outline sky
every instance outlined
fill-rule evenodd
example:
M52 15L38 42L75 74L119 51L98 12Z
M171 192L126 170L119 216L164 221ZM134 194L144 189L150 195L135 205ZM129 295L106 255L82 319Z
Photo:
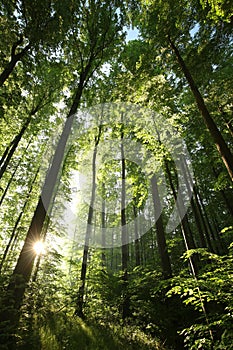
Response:
M127 30L126 41L128 41L133 40L138 38L139 32L136 28L134 29L130 28L132 29L125 29Z
M126 40L127 42L131 40L137 39L139 37L139 33L138 29L134 28L135 29L130 28L132 29L125 28L126 32L127 30ZM194 36L198 31L199 29L199 25L197 22L196 24L190 32L190 34L193 38Z

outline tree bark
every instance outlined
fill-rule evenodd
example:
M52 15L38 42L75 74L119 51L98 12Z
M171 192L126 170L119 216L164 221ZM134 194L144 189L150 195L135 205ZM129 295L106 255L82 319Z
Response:
M77 302L76 307L75 314L83 319L84 317L83 309L84 301L85 288L87 268L88 259L89 245L93 221L94 207L95 198L96 190L96 160L98 145L100 140L101 134L101 126L99 126L99 130L98 134L95 138L95 144L93 153L92 164L92 189L88 215L87 221L87 225L85 238L85 242L84 246L82 263L81 274L80 280L81 284L78 291Z
M106 220L105 211L106 207L105 204L105 200L106 199L102 198L102 210L101 215L102 233L102 265L103 267L106 266L106 256L105 252L106 240L105 230L106 226ZM105 186L103 182L102 187L102 194L104 197L105 193Z
M0 171L0 179L1 179L9 164L17 148L19 143L24 135L32 119L32 117L36 115L39 110L45 106L48 102L44 104L44 95L37 104L30 112L30 113L22 127L19 133L18 133L10 144L10 145L6 147L5 151L0 161L0 166L1 164Z
M5 150L0 160L0 170L1 168L1 167L6 158L9 151L11 145L8 145L5 149Z
M182 220L181 221L180 226L181 224L181 230L183 237L186 250L195 249L196 249L196 246L193 237L192 233L190 230L188 221L186 213ZM165 166L168 177L169 182L173 195L174 199L177 203L177 205L178 213L181 219L181 215L180 213L184 212L184 209L182 208L183 204L184 203L180 202L178 204L176 191L174 186L170 169L168 163L166 159L164 159ZM198 272L198 258L196 254L192 256L189 259L191 270L194 276L197 276Z
M16 54L15 52L17 48L23 41L23 37L21 37L17 42L13 44L11 52L11 59L8 63L3 71L0 75L0 87L3 86L3 85L13 71L13 70L17 63L18 62L24 57L29 50L31 46L30 44L26 45L21 51Z
M126 191L125 187L126 173L126 164L124 150L124 143L123 145L124 136L123 113L121 116L121 187L121 237L122 249L121 247L122 253L122 261L123 283L123 288L122 293L123 297L122 308L122 318L125 319L129 316L129 309L130 301L128 293L128 256L129 258L128 240L126 222L126 207L125 209L126 201Z
M220 190L220 192L224 201L229 212L232 217L233 217L233 206L231 202L228 198L227 195L226 195L224 190ZM217 181L218 178L218 174L217 171L213 166L212 170L213 168L213 173Z
M160 213L158 219L157 219L155 224L156 228L157 238L158 250L161 262L162 269L164 278L167 279L171 277L172 275L172 271L171 267L170 258L168 252L165 235L161 211L162 211L161 205L158 188L157 179L155 174L154 174L151 180L152 190L153 203L154 205L155 217L157 217L156 212Z
M135 222L135 227L134 225L135 234L135 258L136 266L139 266L141 262L140 253L140 247L139 232L138 223L136 219L137 217L137 209L134 205L133 207Z
M5 157L5 159L0 161L3 163L0 169L0 179L1 179L13 156L17 147L23 136L31 120L31 114L27 119L20 131L15 137L10 146L7 147L2 158ZM6 153L7 149L9 151Z
M204 223L203 218L202 212L198 204L199 204L195 195L195 191L194 187L192 188L190 184L191 184L192 179L190 173L186 160L184 156L181 156L181 165L186 183L189 188L190 193L193 189L194 194L194 198L192 195L191 200L191 207L195 218L195 222L197 227L198 233L200 240L200 247L204 248L208 247L211 252L215 252L214 251L211 240L209 236L209 233Z
M36 254L33 249L33 244L41 238L41 234L48 209L54 195L59 177L59 173L64 157L66 145L71 129L74 117L75 108L77 108L81 98L84 82L80 77L80 82L71 108L66 120L64 128L56 149L52 164L47 174L43 188L27 234L16 265L12 274L7 290L7 295L11 295L11 298L7 297L4 301L7 312L1 312L0 317L0 321L10 323L13 329L16 329L18 324L20 314L19 312L23 299L26 287L31 275Z
M206 106L203 98L197 87L191 74L178 49L173 42L169 36L168 38L169 42L173 51L175 54L179 64L187 80L189 85L205 123L216 145L217 149L220 154L230 176L233 182L233 156L224 139L221 133L215 123L208 110Z
M31 143L32 138L31 138L28 143L25 149L21 158L18 162L12 174L2 195L0 201L0 206L1 206L4 199L12 182L17 171L23 158L29 147Z
M221 253L219 251L218 245L216 241L215 236L212 229L210 225L209 226L206 224L206 220L208 223L208 219L209 218L205 217L205 214L201 207L199 200L196 186L194 186L194 193L195 203L200 216L201 221L205 232L206 234L208 245L211 245L212 249L211 251L217 253L217 254Z
M12 231L10 238L6 247L0 264L0 273L6 258L11 246L13 240L16 239L15 234L19 223L24 213L25 209L27 205L31 194L35 183L38 175L39 171L40 168L38 168L34 176L29 189L27 196L22 209L19 214Z
M197 197L201 207L204 214L204 217L207 224L213 241L217 242L218 249L220 249L222 253L223 254L227 254L227 248L221 237L219 235L220 228L219 227L217 221L215 217L212 217L211 220L213 220L215 227L215 231L212 227L210 222L209 217L204 204L203 201L202 197L196 192L197 193Z

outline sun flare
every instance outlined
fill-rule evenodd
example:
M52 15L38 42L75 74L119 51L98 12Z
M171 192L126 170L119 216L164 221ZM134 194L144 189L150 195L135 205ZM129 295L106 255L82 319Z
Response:
M33 248L33 249L37 255L40 255L45 253L45 246L43 242L42 241L38 241L34 243Z

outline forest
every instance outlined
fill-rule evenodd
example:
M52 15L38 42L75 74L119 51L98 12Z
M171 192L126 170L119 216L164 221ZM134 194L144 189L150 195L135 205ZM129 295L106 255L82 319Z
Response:
M0 13L0 289L0 350L153 350L217 350L233 350L233 147L233 2L228 0L1 0Z

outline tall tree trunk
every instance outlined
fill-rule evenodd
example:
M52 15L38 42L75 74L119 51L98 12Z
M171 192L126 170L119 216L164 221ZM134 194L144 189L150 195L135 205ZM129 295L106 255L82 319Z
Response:
M229 212L232 217L233 217L233 206L231 202L228 198L227 195L226 195L224 190L220 190L220 192L224 201ZM213 169L213 173L217 181L218 177L218 174L216 169L214 168L216 167L211 168Z
M81 284L78 291L76 308L75 313L78 317L84 318L83 308L84 302L85 287L87 270L88 256L89 248L89 244L93 222L94 206L96 190L96 160L98 145L100 140L101 134L101 126L99 126L99 130L98 134L95 138L95 144L93 153L92 164L92 187L91 198L89 208L87 221L87 225L85 237L85 242L84 246L82 263L80 280Z
M31 45L29 44L24 47L21 51L16 54L16 51L17 47L23 43L23 37L19 37L21 38L16 42L13 45L11 51L11 59L8 63L3 71L0 75L0 87L3 85L10 75L16 65L16 63L20 61L26 54L29 50Z
M225 243L219 235L220 228L219 227L217 221L215 217L213 217L210 219L214 222L215 228L215 230L213 229L209 220L209 217L204 204L203 201L202 197L197 194L197 196L201 207L204 214L205 219L209 229L209 231L211 235L213 240L218 243L218 247L222 252L223 254L227 254L227 248Z
M225 165L232 180L233 180L233 155L227 145L222 135L211 116L206 106L203 98L197 87L191 74L178 49L173 42L170 37L168 38L172 49L175 54L179 64L187 80L189 85L205 123L213 139L220 154Z
M194 201L193 197L192 197L190 202L191 204L192 211L194 215L196 225L198 233L199 239L200 239L199 244L198 244L200 248L207 248L207 246L204 233L203 228L201 221L201 220L196 204Z
M184 211L183 204L181 201L177 201L177 195L174 184L173 183L172 176L168 163L166 159L164 159L165 166L168 177L169 182L173 195L174 199L177 203L178 215L180 216L181 220L181 230L183 237L186 250L195 249L196 247L193 237L192 233L190 230L188 221L187 217L187 213L182 219L181 213L185 212ZM189 259L191 270L195 277L198 273L198 259L197 255L192 255Z
M145 242L145 235L142 235L141 239L140 240L140 244L141 258L141 262L142 266L146 266L147 259L146 255ZM144 227L142 227L141 221L139 227L140 228L140 232L143 232Z
M194 192L194 199L192 195L190 202L191 202L191 206L195 219L195 221L200 239L200 247L204 248L208 247L211 252L215 252L214 251L210 237L209 233L203 221L203 216L197 201L196 200L195 192L194 188L191 187L192 178L186 160L184 156L181 156L181 166L187 186L189 187L189 192Z
M102 238L102 265L103 267L106 266L106 256L105 252L106 240L106 233L105 235L106 223L105 210L106 208L105 203L105 199L103 198L102 201L102 210L101 214ZM103 182L102 187L102 193L103 197L105 196L105 186Z
M6 159L2 160L1 158L1 162L3 163L0 169L0 179L1 179L14 154L16 149L24 134L31 120L31 114L26 120L26 121L18 134L7 148L4 153L3 157ZM6 150L8 149L8 151L6 154Z
M212 249L212 252L219 254L219 252L218 243L217 243L212 229L210 225L209 226L205 223L208 219L209 218L205 217L205 214L202 209L199 200L196 186L195 185L193 189L195 202L197 208L202 225L206 234L208 245L211 245Z
M52 163L45 180L45 182L35 211L22 248L14 270L11 277L7 290L7 294L12 298L6 297L4 301L4 306L7 312L0 312L0 319L3 323L8 322L10 323L13 331L17 328L20 315L19 311L22 303L26 287L31 275L36 254L33 249L33 246L36 241L40 240L44 222L47 214L47 210L51 204L53 196L54 196L65 152L66 144L69 136L76 111L80 102L84 84L83 74L80 78L79 86L75 95L73 103L65 123L62 134L58 143ZM12 349L14 349L15 343L11 336L8 344L12 343Z
M0 272L5 261L8 253L12 244L13 240L17 239L16 238L16 231L22 217L24 213L26 207L28 203L34 186L39 172L40 167L39 167L36 172L31 183L26 199L22 208L19 214L12 231L10 238L6 247L4 251L2 259L0 263Z
M1 167L6 158L10 148L11 144L6 147L4 152L0 160L0 170L1 168Z
M172 275L172 271L171 267L170 258L168 252L165 235L161 211L162 211L161 203L159 195L157 180L156 176L154 173L151 180L153 201L155 214L155 218L157 217L157 213L160 213L158 218L157 219L155 224L156 228L157 238L158 250L161 262L162 269L164 278L166 279L171 277Z
M96 33L91 26L94 17L88 16L88 13L92 16L94 12L92 5L91 9L81 20L85 25L85 34L87 30L87 46L82 50L78 47L76 47L79 56L77 59L77 68L80 72L79 77L79 81L74 80L73 85L77 86L72 97L72 104L65 123L62 134L58 142L50 169L48 171L42 191L38 201L37 206L18 259L7 289L7 293L11 298L5 298L4 303L5 312L0 312L0 321L2 321L2 326L6 322L10 323L12 327L12 334L16 334L20 315L20 309L24 297L26 286L30 279L36 255L32 248L34 243L40 239L42 234L42 230L49 206L51 206L52 200L55 195L58 184L59 176L61 173L67 143L71 130L74 118L80 103L83 90L96 71L104 62L105 55L110 54L105 50L113 47L116 38L120 31L119 26L115 26L115 18L112 14L112 8L106 7L109 11L105 18L107 19L105 28L100 27L100 32ZM12 344L11 348L14 349L15 337L8 342ZM103 10L99 2L96 5L97 9ZM113 25L115 30L113 31Z
M123 283L123 288L122 293L123 297L122 306L122 318L125 319L129 316L129 307L130 301L128 293L128 259L129 257L128 240L126 222L126 207L125 209L126 201L126 191L125 187L126 173L126 163L124 151L124 135L123 114L121 117L121 187L121 237L122 249L121 247L122 253L122 261Z
M135 232L135 258L136 266L139 266L141 262L140 255L140 245L139 234L139 230L137 218L137 209L134 205L133 207L135 222L134 228Z
M4 199L12 182L17 171L22 161L22 160L30 145L32 140L32 139L31 137L25 149L21 158L18 162L12 174L2 195L0 201L0 206L1 206Z
M5 151L0 161L1 168L0 169L0 179L1 179L9 164L17 148L19 143L23 137L31 121L33 116L37 114L38 111L48 103L48 102L44 103L44 96L42 96L42 97L37 104L30 112L30 113L22 127L19 133L15 137L8 147L6 147Z

